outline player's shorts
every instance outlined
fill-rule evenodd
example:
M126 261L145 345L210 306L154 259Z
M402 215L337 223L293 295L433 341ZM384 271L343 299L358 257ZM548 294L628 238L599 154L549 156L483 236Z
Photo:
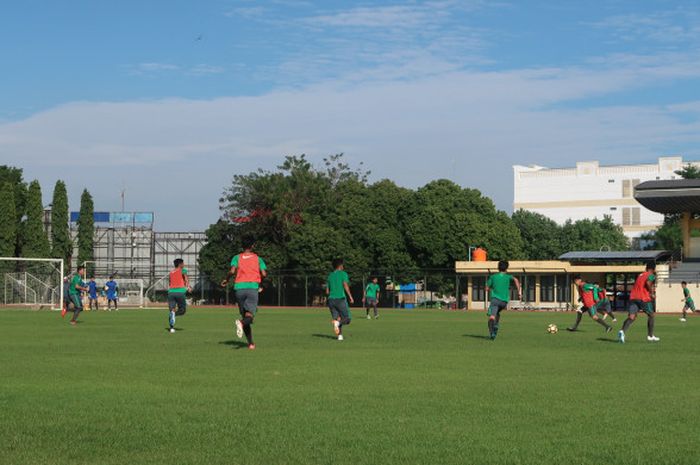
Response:
M611 302L607 299L603 301L598 303L596 309L604 313L612 313L612 309Z
M496 298L492 298L488 309L487 316L497 316L500 311L506 309L509 303Z
M629 305L628 312L631 314L635 314L641 311L645 312L649 315L655 313L654 305L653 302L645 302L638 300L631 300Z
M82 310L83 306L82 301L80 295L74 294L70 294L70 300L73 304L77 310Z
M695 305L693 300L689 300L688 302L687 300L684 308L684 310L689 310L695 312L696 310Z
M592 317L596 314L598 310L599 304L595 304L592 306L588 307L584 305L581 309L582 314L583 313L587 313Z
M175 311L176 306L177 308L176 315L178 316L185 315L187 307L186 298L184 293L179 292L177 293L168 293L168 306L170 311Z
M245 316L245 313L249 313L255 316L257 311L258 304L259 298L259 293L258 289L239 289L235 291L236 299L238 303L241 316Z
M328 305L333 319L336 320L339 318L342 320L350 320L351 318L346 299L344 298L339 298L337 299L328 299Z
M366 297L365 302L366 307L376 307L377 305L377 300L376 298Z

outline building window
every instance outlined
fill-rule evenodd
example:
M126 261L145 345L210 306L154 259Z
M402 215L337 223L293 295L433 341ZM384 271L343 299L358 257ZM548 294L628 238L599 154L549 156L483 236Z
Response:
M482 276L474 276L472 279L472 301L478 302L482 302L486 300L486 294L485 290L486 278Z
M522 301L526 302L535 302L536 277L532 275L519 275L515 277L520 281L522 289L523 297ZM517 290L516 290L514 285L511 289L511 300L518 300Z
M641 211L640 207L623 207L622 222L623 226L636 226L640 225L640 221Z
M557 275L556 280L556 300L559 302L571 302L571 288L569 280L567 280L567 275Z
M540 302L554 302L555 298L555 277L552 275L544 275L540 277Z
M623 180L622 187L622 194L623 198L629 198L633 197L634 189L641 181L638 179L627 179Z
M610 179L609 178L608 183L614 183L615 181L615 179Z
M610 207L611 212L612 211L616 211L617 209L617 207Z

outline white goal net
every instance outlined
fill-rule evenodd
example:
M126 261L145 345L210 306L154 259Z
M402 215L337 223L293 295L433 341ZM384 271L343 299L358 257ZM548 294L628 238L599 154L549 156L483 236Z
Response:
M59 259L43 258L30 258L0 257L0 304L7 307L18 307L47 308L60 309L63 297L63 261Z
M115 277L114 280L117 284L117 300L119 305L125 307L144 307L144 283L143 279L129 278L123 278ZM100 306L107 305L107 291L105 287L109 278L96 278L95 281L97 285L98 299Z

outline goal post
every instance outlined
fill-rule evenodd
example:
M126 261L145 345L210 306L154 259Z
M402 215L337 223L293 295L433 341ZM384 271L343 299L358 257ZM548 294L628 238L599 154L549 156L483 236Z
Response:
M55 310L61 310L64 299L64 263L62 259L48 258L0 257L0 279L2 287L2 303L7 306L15 305L26 306L30 305L39 306L50 306Z

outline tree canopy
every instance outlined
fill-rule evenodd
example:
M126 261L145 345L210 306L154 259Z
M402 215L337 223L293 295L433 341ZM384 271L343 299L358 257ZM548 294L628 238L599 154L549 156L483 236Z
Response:
M80 214L78 220L78 266L87 261L92 261L94 257L94 203L91 195L86 189L82 192L80 204ZM87 272L91 275L91 266L88 266Z
M26 219L21 230L22 236L22 257L35 258L48 257L50 252L50 244L44 226L44 212L41 189L39 182L35 180L30 183L27 194L26 209Z
M56 182L53 193L51 216L51 229L52 257L63 259L65 263L68 263L73 252L73 246L70 235L69 226L69 212L67 192L65 183L60 180Z

